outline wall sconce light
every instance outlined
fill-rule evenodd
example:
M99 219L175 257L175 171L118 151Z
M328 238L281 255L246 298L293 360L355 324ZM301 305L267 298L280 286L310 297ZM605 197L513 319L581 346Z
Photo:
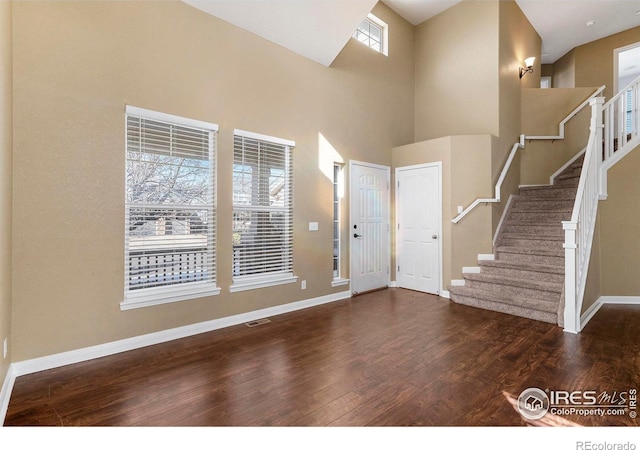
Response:
M529 57L525 59L525 61L526 69L522 67L520 67L519 72L519 77L521 78L527 73L533 73L533 65L535 61L535 57Z

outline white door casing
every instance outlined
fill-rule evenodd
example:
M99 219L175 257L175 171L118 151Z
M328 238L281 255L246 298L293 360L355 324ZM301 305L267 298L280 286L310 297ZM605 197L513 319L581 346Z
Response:
M354 295L360 293L387 287L389 283L390 253L390 232L389 205L390 171L389 167L355 161L350 161L350 220L349 225L351 290Z
M439 295L442 288L442 241L441 236L442 218L441 169L441 162L396 168L396 218L397 222L396 249L396 286L419 291Z

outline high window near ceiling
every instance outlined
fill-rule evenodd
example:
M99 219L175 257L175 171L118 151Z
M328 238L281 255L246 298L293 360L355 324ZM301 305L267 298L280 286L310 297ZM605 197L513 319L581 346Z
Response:
M360 24L353 34L353 38L372 49L387 56L388 54L388 25L384 22L372 14L369 14Z
M234 136L233 187L233 279L232 292L294 282L298 279L293 274L293 199L292 152L296 142L240 130L235 130Z
M216 266L215 243L216 233L215 210L215 160L217 125L135 107L127 106L126 113L125 258L125 298L120 309L128 309L218 294L220 290L216 285Z

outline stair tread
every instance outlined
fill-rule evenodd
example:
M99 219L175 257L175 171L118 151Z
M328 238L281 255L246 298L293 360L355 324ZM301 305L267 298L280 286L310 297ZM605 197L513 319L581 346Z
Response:
M464 286L451 286L450 291L452 296L460 295L461 296L476 298L486 301L493 302L541 311L552 313L556 313L558 308L559 301L539 300L523 296L506 296L483 290L471 288Z
M466 280L486 282L503 285L512 286L528 289L534 289L542 291L547 291L561 293L563 285L562 283L558 283L521 278L509 277L500 275L496 275L484 273L470 273L462 275Z

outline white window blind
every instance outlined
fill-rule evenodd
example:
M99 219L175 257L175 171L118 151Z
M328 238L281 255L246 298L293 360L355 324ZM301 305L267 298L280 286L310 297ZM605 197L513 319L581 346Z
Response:
M215 171L216 125L127 106L126 121L125 300L121 306L125 309L216 294L220 290L215 286L216 274L215 241L216 237L214 179Z
M292 154L293 142L236 130L234 138L233 185L233 280L235 289L243 285L254 287L268 286L277 281L290 282L296 280L293 276L293 217Z

